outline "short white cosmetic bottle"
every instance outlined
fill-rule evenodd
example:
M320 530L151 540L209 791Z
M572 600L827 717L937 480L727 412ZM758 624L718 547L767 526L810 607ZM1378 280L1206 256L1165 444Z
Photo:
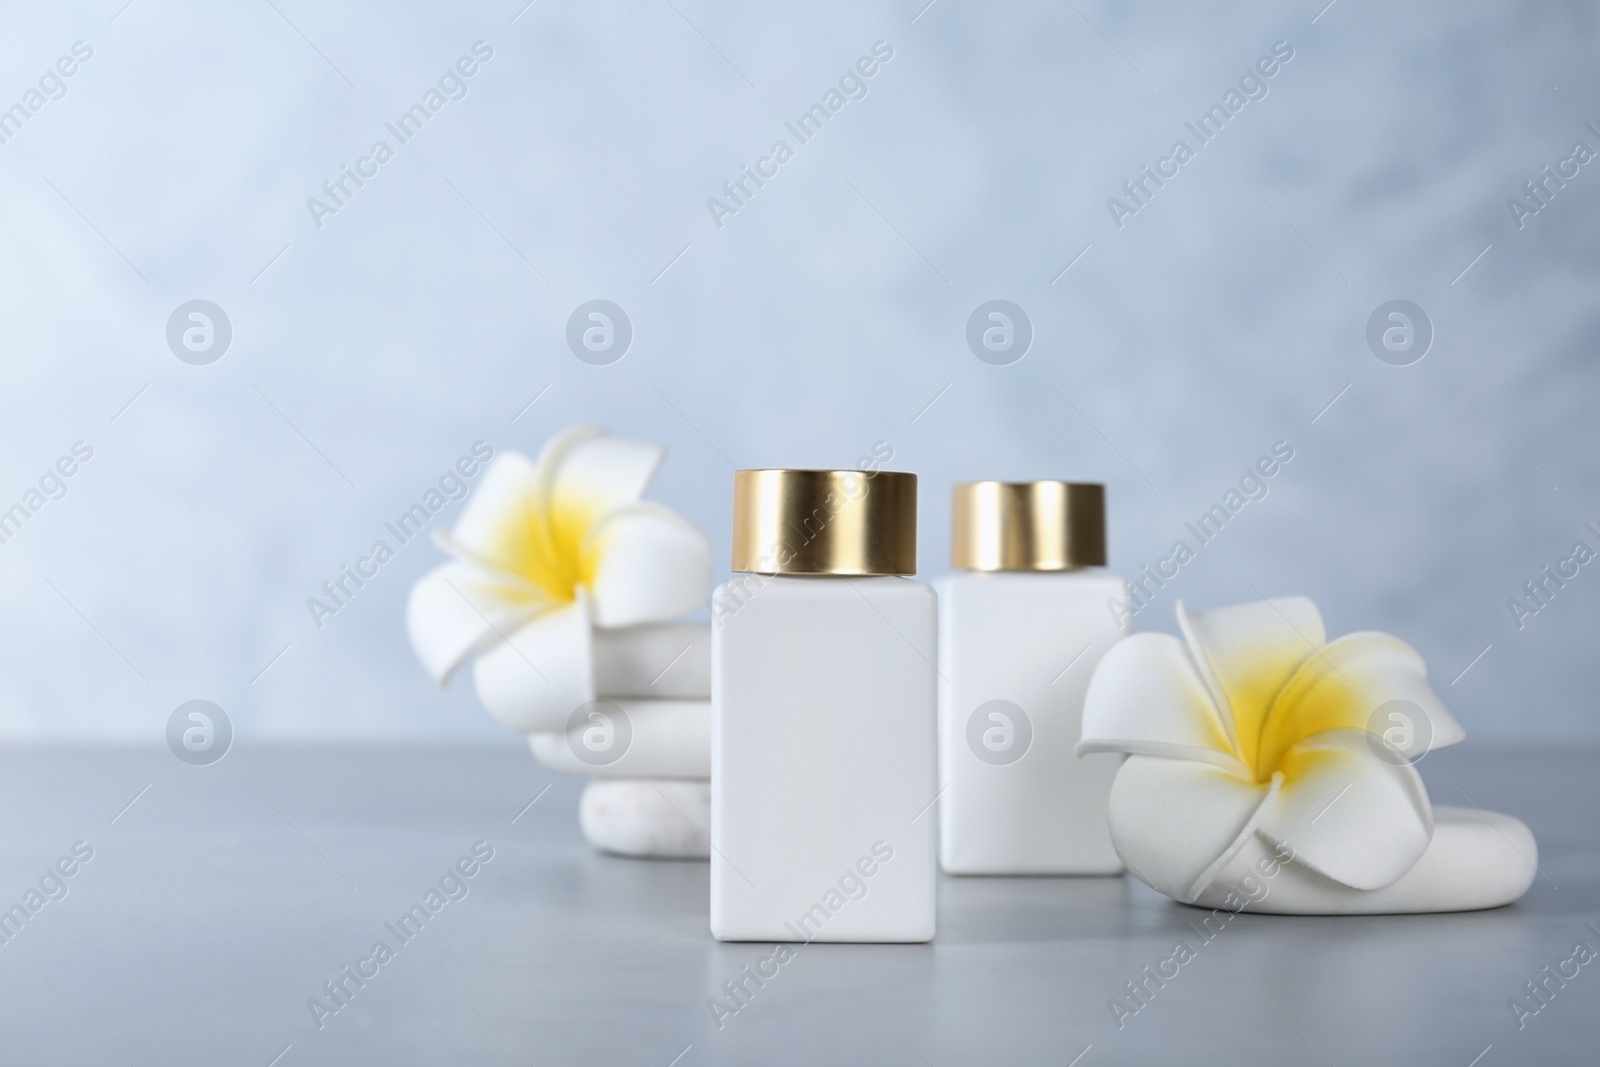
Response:
M917 482L914 474L887 471L745 470L735 475L732 579L713 593L710 927L724 941L924 942L934 935L936 860L936 602L932 589L907 577L916 571Z
M1126 613L1112 610L1126 598L1121 581L1106 571L1104 486L1056 481L1009 483L988 481L956 485L953 503L952 562L958 572L938 582L940 610L940 863L951 874L1024 875L1115 874L1123 868L1108 838L1107 811L1111 783L1121 759L1115 755L1075 756L1087 686L1098 660L1126 631Z

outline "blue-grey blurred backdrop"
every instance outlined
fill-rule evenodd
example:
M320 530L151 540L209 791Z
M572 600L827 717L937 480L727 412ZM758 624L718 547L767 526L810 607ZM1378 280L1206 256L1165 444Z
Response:
M409 584L441 556L414 540L320 629L305 605L477 441L533 452L555 429L586 421L670 447L652 492L708 531L725 575L734 466L854 466L876 449L923 477L922 572L945 569L950 484L968 479L1062 477L1109 484L1113 566L1130 574L1159 561L1279 441L1294 455L1152 599L1136 626L1172 629L1172 609L1303 592L1320 602L1332 632L1384 628L1414 643L1473 739L1595 739L1600 572L1574 545L1600 550L1600 459L1595 446L1600 110L1596 7L1579 2L1011 3L958 0L751 5L699 0L408 5L261 0L225 5L102 0L83 5L10 5L0 22L0 509L13 509L0 556L0 734L14 738L112 738L158 744L171 709L192 697L220 703L242 739L504 739L462 683L441 694L412 659L400 619ZM601 298L623 309L633 333L623 357L603 366L578 359L566 340L574 309ZM195 364L175 356L168 320L195 299L214 303L232 330L222 358ZM1009 350L969 346L968 319L991 299L1020 307Z

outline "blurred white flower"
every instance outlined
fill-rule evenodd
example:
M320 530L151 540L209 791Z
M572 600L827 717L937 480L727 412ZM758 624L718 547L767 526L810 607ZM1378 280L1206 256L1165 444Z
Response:
M665 453L661 446L609 436L595 428L573 428L554 437L535 461L509 451L495 458L450 534L435 533L435 541L455 559L423 576L411 590L405 622L414 651L431 676L442 685L467 658L477 655L474 671L477 694L491 714L517 732L563 730L575 708L595 698L592 627L624 627L670 619L696 607L710 594L710 546L701 532L667 507L639 500Z

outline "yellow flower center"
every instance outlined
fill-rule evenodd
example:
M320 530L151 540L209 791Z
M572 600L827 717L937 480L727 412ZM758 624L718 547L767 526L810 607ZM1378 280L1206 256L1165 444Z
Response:
M1264 774L1269 778L1273 770L1289 771L1284 758L1294 744L1309 737L1340 729L1365 729L1373 705L1371 696L1343 674L1327 655L1320 651L1309 659L1276 696L1265 719L1253 763L1258 777Z
M1333 730L1351 728L1364 729L1367 707L1359 690L1344 677L1325 654L1318 650L1289 673L1282 656L1267 656L1236 667L1218 680L1234 725L1235 741L1230 747L1234 756L1249 770L1256 784L1268 784L1276 771L1289 776L1297 761L1285 759L1293 745L1311 736Z
M585 539L602 509L595 503L565 494L545 509L531 493L507 516L495 546L494 563L528 582L557 604L566 604L576 599L578 587L592 584L598 567L598 546L585 546Z

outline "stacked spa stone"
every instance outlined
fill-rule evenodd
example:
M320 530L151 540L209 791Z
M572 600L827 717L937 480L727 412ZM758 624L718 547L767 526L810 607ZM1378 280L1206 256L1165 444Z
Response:
M580 801L580 826L588 842L604 851L627 856L706 858L709 854L710 778L710 626L696 623L663 623L593 631L594 699L575 709L565 732L530 733L530 747L537 761L553 771L591 776Z

